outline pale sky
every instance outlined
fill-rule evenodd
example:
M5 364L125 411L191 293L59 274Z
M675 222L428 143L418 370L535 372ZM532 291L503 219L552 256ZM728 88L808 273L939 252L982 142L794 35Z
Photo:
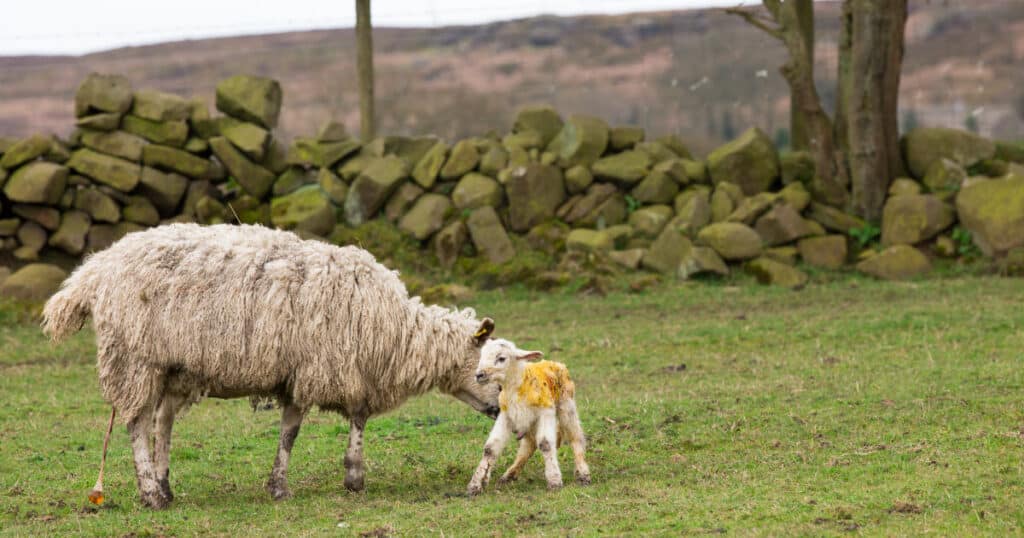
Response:
M355 0L5 0L0 15L0 56L39 54L83 54L120 47L197 38L345 27L354 26ZM563 15L620 13L758 4L755 0L371 0L373 23L380 26L437 26L478 23L548 14Z

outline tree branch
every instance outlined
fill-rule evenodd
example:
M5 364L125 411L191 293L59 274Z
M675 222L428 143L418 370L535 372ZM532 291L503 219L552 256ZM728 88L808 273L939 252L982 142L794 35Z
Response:
M738 16L742 18L748 23L760 29L775 39L782 41L783 37L781 26L775 26L770 23L769 19L758 17L754 12L742 9L738 8L726 8L725 13Z

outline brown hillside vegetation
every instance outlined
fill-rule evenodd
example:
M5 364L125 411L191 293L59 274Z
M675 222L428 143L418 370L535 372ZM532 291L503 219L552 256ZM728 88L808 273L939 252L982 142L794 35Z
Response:
M434 133L450 139L508 127L517 108L530 103L549 103L564 113L583 112L602 116L613 124L638 124L653 133L680 133L701 153L713 144L754 124L771 133L787 125L788 92L777 70L784 58L782 48L754 29L717 9L613 16L541 17L475 26L409 29L380 28L375 31L379 132L401 134ZM0 134L20 136L39 131L65 134L72 117L71 100L78 82L91 71L124 73L140 88L153 88L213 100L211 90L217 81L237 72L274 77L283 84L285 99L280 131L286 137L312 132L327 117L339 118L356 131L358 118L353 29L344 29L189 41L120 49L77 57L0 57ZM1024 3L1011 0L964 2L912 0L902 92L903 119L923 124L963 127L972 113L982 133L1003 138L1024 136L1020 117L1024 75L1018 66L1024 55ZM838 21L837 3L818 3L818 82L826 104L833 101Z

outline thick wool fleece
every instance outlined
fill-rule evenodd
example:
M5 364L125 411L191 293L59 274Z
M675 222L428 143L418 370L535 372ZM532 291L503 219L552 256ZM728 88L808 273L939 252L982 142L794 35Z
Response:
M189 395L192 402L204 396L233 397L249 395L283 397L302 408L317 406L364 417L394 409L409 397L436 387L452 393L472 374L478 352L472 337L479 324L471 310L457 311L422 304L418 298L411 298L395 272L387 269L362 249L301 240L295 234L254 226L173 224L127 235L107 250L92 255L75 271L44 307L44 330L57 341L81 328L87 316L92 315L97 339L99 377L104 398L116 408L123 421L129 422L166 391Z

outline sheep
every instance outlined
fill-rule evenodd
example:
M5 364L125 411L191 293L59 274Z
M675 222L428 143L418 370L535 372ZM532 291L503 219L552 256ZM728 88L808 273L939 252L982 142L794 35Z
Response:
M422 304L418 297L410 298L397 273L380 264L365 250L300 239L296 234L255 226L171 224L129 234L107 249L89 256L44 306L43 328L56 342L79 330L91 314L96 335L98 374L103 397L122 418L130 435L141 502L154 510L166 507L174 498L168 481L171 432L176 414L205 397L227 398L252 397L277 399L282 411L278 452L265 488L275 501L290 497L286 476L290 453L305 414L313 406L347 416L351 425L345 458L345 488L356 492L364 489L362 438L367 419L400 406L408 398L437 388L493 418L497 413L497 387L481 385L473 378L480 349L495 327L489 317L477 322L471 308L460 311ZM102 503L102 459L100 475L93 498Z
M481 384L496 383L501 386L499 401L500 412L484 447L482 459L467 488L468 495L473 496L481 492L489 480L494 463L512 434L520 443L515 460L500 479L500 484L514 481L531 455L539 447L545 462L545 475L549 490L562 487L562 477L557 458L557 447L566 439L571 444L575 461L575 476L579 483L585 485L591 482L590 470L585 460L585 438L578 416L574 398L575 387L564 364L547 360L531 363L526 361L543 357L542 352L521 350L508 340L492 338L482 346L480 361L476 371L476 378Z

